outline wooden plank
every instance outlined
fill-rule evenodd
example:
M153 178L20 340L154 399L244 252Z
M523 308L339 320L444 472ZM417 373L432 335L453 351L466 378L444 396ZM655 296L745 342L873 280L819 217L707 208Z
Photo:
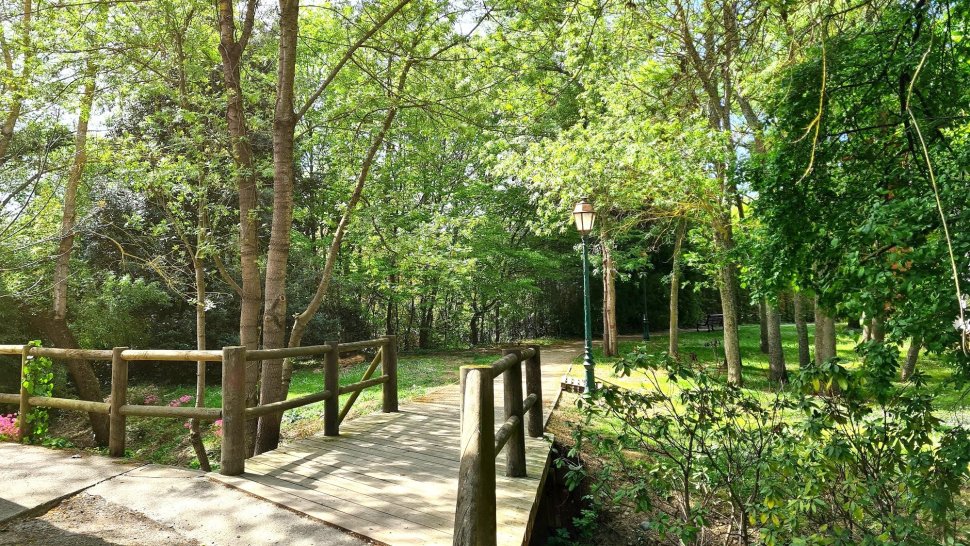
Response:
M377 540L407 540L404 544L419 543L425 540L446 540L451 537L447 533L408 521L377 510L372 510L355 503L335 503L333 497L287 481L272 477L246 474L249 481L261 484L313 503L304 513L318 517L332 523L349 530L354 530L354 527L367 527ZM395 545L401 542L390 542Z
M361 487L349 480L331 479L327 476L317 478L303 475L293 471L274 469L248 461L249 473L280 479L294 483L334 498L335 506L339 507L342 502L354 503L410 521L414 523L448 533L453 523L447 512L436 514L423 510L418 510L389 501L393 496L390 488L375 488ZM261 472L257 471L261 467L267 471ZM333 487L339 483L341 487Z

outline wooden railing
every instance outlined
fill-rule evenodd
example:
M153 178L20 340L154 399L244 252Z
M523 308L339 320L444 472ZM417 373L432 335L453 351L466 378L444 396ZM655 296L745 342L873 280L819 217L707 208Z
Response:
M504 356L490 365L462 366L461 371L461 418L461 453L454 536L454 546L490 546L496 544L497 536L496 513L496 456L506 448L506 475L510 477L526 477L525 433L527 428L530 437L538 438L543 436L540 354L538 346L523 349L507 349ZM494 379L503 375L504 395L504 422L496 432L494 421ZM525 366L527 396L523 400L522 387L522 362Z
M204 421L224 420L220 473L235 476L244 471L246 454L245 420L272 414L324 401L324 434L338 436L340 423L346 416L362 390L383 384L383 412L398 411L396 337L387 336L378 339L340 344L336 342L320 345L295 348L248 350L244 347L226 347L220 350L134 350L122 347L106 350L61 349L22 345L0 345L0 355L21 355L21 388L18 394L0 393L0 403L19 405L19 415L26 416L32 407L44 407L109 415L109 455L124 456L126 417L132 416L175 418L194 418ZM127 403L128 364L133 361L222 362L222 408L138 405ZM111 362L111 393L109 402L31 396L23 384L30 356L41 356L49 358ZM313 356L324 356L324 383L320 392L278 402L246 408L246 361ZM360 381L349 385L339 386L339 354L365 348L377 348L377 353ZM19 424L21 438L29 433L27 419L21 418ZM339 395L351 393L343 408L339 409ZM380 376L371 378L379 363L382 369Z

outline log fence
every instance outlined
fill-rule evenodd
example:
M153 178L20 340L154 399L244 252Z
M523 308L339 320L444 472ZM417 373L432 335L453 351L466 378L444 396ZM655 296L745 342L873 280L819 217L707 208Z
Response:
M27 415L32 407L43 407L109 415L109 454L117 457L124 456L126 420L128 416L187 419L194 418L204 421L223 420L220 474L237 475L244 471L246 454L245 421L324 401L324 433L329 436L339 436L339 425L364 389L382 386L382 411L398 412L396 336L387 336L377 339L346 343L331 342L323 345L289 348L248 350L244 347L226 347L221 350L138 350L120 347L109 350L64 349L23 345L0 345L0 355L19 355L21 359L21 388L18 394L0 393L0 404L18 404L21 417ZM222 405L218 408L139 405L127 403L129 363L141 361L190 362L222 362ZM32 396L24 385L29 359L34 356L111 362L111 394L108 402ZM260 360L324 356L324 382L322 391L290 399L246 408L246 362ZM339 383L341 353L376 348L376 355L360 381L341 387ZM21 438L29 433L27 419L21 418L19 422ZM339 395L351 394L342 410L339 405ZM372 378L379 364L382 375Z
M497 539L496 506L496 458L502 450L506 451L506 477L526 477L525 433L534 438L543 437L543 428L540 359L540 350L537 345L526 348L506 349L503 357L488 365L474 365L461 367L460 404L461 442L458 490L453 545L458 546L495 546ZM504 423L495 431L494 379L503 376L504 402ZM522 385L522 369L524 363L527 394L523 400Z

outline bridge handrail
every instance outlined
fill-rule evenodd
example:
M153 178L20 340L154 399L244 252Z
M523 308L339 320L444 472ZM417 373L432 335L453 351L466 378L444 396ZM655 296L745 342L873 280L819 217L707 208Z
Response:
M461 441L459 477L454 534L454 545L492 546L497 542L496 507L496 481L495 460L502 449L506 449L506 475L510 477L526 477L525 434L527 428L530 437L538 438L543 436L540 354L538 345L525 348L506 349L503 357L488 365L474 365L461 367L460 405ZM497 433L494 428L494 379L504 375L504 422ZM523 400L522 387L522 363L525 363L527 396Z
M71 349L40 347L29 345L0 345L0 355L20 355L22 381L30 356L111 362L111 395L108 402L33 396L22 386L18 394L0 393L0 404L19 404L20 415L27 415L32 407L44 407L109 415L109 455L124 456L126 416L137 416L186 419L193 418L208 421L223 420L223 442L220 473L231 475L243 473L246 453L245 420L280 412L324 401L324 434L330 436L339 435L339 425L348 414L362 390L382 385L383 393L382 408L384 412L398 412L396 336L386 336L376 339L345 343L332 342L322 345L292 348L248 350L244 347L226 347L221 350L146 350L118 347L111 350ZM129 361L146 361L221 362L223 399L221 408L160 406L127 404L128 366ZM322 391L286 400L246 408L246 361L324 355L324 387ZM339 354L365 348L378 348L376 355L359 382L339 386ZM27 419L20 419L20 436L25 437L29 432ZM343 408L339 409L339 394L351 394ZM379 364L382 375L371 378Z

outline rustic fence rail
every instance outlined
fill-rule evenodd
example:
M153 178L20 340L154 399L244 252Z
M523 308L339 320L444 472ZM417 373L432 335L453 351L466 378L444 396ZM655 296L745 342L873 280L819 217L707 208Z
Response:
M32 407L44 407L109 415L109 455L124 456L126 420L128 416L183 419L192 418L208 421L223 420L223 435L220 473L235 476L244 471L246 454L245 421L324 401L324 433L331 436L338 436L340 423L350 411L360 392L368 388L382 386L382 408L384 412L398 412L396 336L386 336L378 339L346 343L331 342L323 345L289 348L248 350L244 347L226 347L221 350L134 350L124 347L105 350L65 349L16 345L0 345L0 355L19 355L21 359L21 388L18 394L0 393L0 403L19 405L20 416L27 415ZM222 362L222 404L220 408L139 405L127 403L129 363L139 361ZM111 362L111 394L108 402L32 396L23 384L31 356ZM295 398L246 408L246 362L255 360L309 357L324 356L324 383L321 391ZM368 348L377 348L377 353L360 381L345 386L339 386L340 354ZM27 419L18 419L22 438L29 433ZM351 393L343 408L339 408L339 395ZM382 375L372 378L379 364Z
M540 356L538 345L522 349L506 349L503 357L488 365L462 366L461 371L460 401L461 445L458 491L453 542L455 546L491 546L497 543L496 506L496 458L504 448L506 452L506 475L510 477L526 477L525 433L534 438L542 437L543 431ZM504 422L496 433L494 418L494 380L503 375L504 403ZM525 363L526 397L522 394L522 367Z

